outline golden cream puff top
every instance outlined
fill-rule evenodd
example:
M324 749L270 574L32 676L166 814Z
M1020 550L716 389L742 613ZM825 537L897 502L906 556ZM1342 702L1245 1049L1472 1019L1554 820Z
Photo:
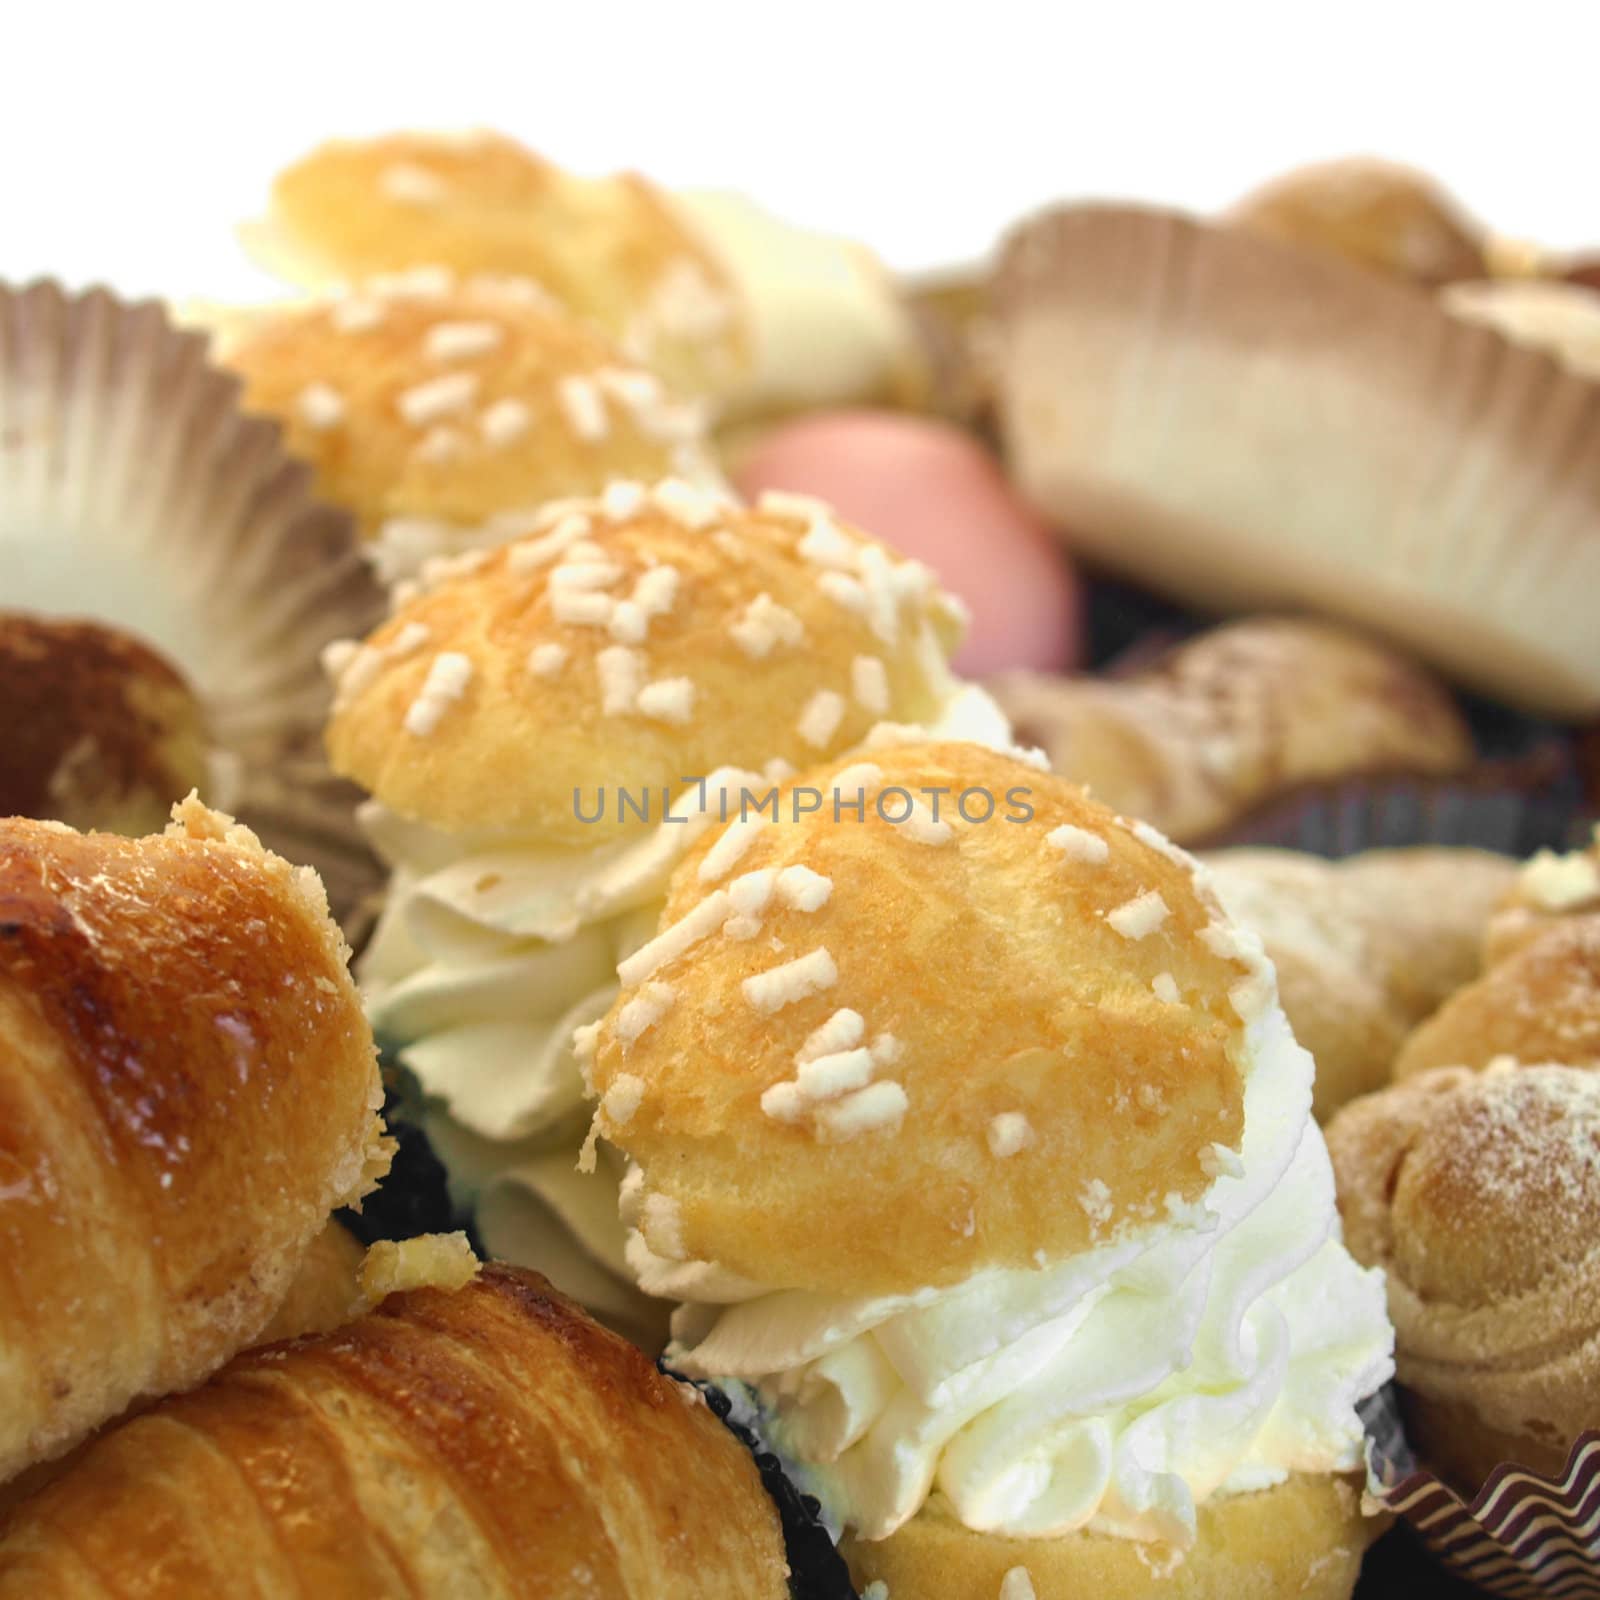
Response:
M915 743L868 750L805 772L780 798L780 819L741 818L703 840L678 869L657 938L621 963L622 992L610 1015L580 1040L601 1105L595 1127L639 1163L641 1228L652 1252L669 1260L704 1261L761 1284L853 1296L907 1293L963 1280L982 1267L1026 1267L1088 1249L1127 1222L1165 1220L1196 1200L1235 1159L1242 1135L1247 1023L1273 1003L1271 975L1197 882L1193 862L1144 825L1123 821L1075 786L1020 759L971 745ZM795 818L792 797L804 791L824 798Z
M920 564L898 558L809 498L772 494L744 509L724 495L670 479L651 488L618 481L596 499L548 505L510 545L441 564L362 645L348 643L328 655L337 690L327 743L334 765L397 814L449 831L516 828L550 844L594 843L645 821L619 808L621 793L652 800L729 766L754 774L784 773L857 744L877 723L925 723L945 706L956 686L945 663L961 634L961 610ZM575 796L591 811L604 792L604 826L580 819Z
M439 525L445 537L461 530L492 530L493 519L563 497L597 492L612 478L708 477L713 470L703 447L699 408L675 399L654 375L625 361L604 334L576 319L535 285L521 280L463 279L438 269L378 279L341 298L268 312L225 339L219 355L243 379L245 407L281 420L292 452L313 465L321 494L356 513L366 538L425 543L429 525Z
M720 390L749 360L744 313L727 270L657 187L633 173L589 179L568 173L510 139L486 131L460 135L401 133L367 140L328 142L280 174L273 187L269 219L251 240L272 267L296 282L320 285L398 268L440 266L464 273L510 273L535 279L562 303L611 332L631 354L693 393Z

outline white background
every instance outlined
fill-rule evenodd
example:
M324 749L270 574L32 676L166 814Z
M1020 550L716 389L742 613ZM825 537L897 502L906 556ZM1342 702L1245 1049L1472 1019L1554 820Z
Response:
M1268 173L1306 159L1367 149L1409 159L1440 173L1498 231L1567 247L1600 242L1600 7L1596 0L1456 0L1455 4L1197 0L1192 4L850 3L718 4L663 0L651 5L430 3L79 4L0 0L0 277L54 274L140 293L247 298L269 289L238 252L230 227L258 209L273 172L325 136L405 127L499 126L573 168L599 171L629 164L672 182L743 186L789 216L862 236L903 269L973 258L1022 212L1059 195L1137 196L1202 208L1221 206Z

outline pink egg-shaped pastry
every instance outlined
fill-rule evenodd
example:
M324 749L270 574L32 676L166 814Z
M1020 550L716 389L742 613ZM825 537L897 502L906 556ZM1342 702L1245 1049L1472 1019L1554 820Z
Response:
M1007 482L996 460L965 432L942 421L887 412L855 410L813 414L779 426L756 442L735 469L736 487L749 498L771 488L809 494L828 501L849 521L905 554L925 562L972 610L972 627L955 664L973 677L1009 668L1068 671L1080 665L1080 601L1078 581L1057 539Z

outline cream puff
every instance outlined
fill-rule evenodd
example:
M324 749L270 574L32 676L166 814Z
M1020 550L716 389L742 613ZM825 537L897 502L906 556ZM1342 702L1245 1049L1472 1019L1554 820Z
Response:
M502 135L483 132L460 135L406 133L323 145L278 175L268 217L246 234L257 255L291 281L319 286L399 269L441 266L465 273L510 274L537 281L564 305L608 331L628 353L689 394L706 397L727 414L769 413L858 400L915 401L930 385L928 363L913 321L885 268L863 246L786 224L739 195L702 191L673 193L632 172L592 179L567 172Z
M431 1249L403 1277L417 1280L341 1330L244 1354L200 1389L171 1399L97 1437L57 1480L12 1509L0 1530L0 1598L83 1600L133 1593L208 1597L411 1597L415 1600L591 1600L782 1600L790 1593L780 1520L748 1455L692 1388L662 1376L641 1353L599 1328L536 1274L462 1261L458 1249Z
M777 816L708 834L676 870L659 932L626 963L617 1004L585 1037L600 1133L628 1153L629 1256L647 1290L681 1301L667 1358L679 1372L726 1387L841 1529L854 1578L902 1600L1140 1594L1349 1596L1368 1534L1353 1481L1364 1443L1356 1408L1393 1370L1381 1276L1358 1269L1340 1243L1328 1156L1310 1115L1312 1064L1287 1027L1259 941L1229 923L1192 858L1024 760L965 744L911 742L811 768L781 793Z
M960 635L959 611L926 571L839 522L819 502L775 494L746 509L717 494L670 481L651 488L615 483L597 500L551 505L528 537L494 553L470 555L402 605L386 625L333 659L338 689L327 741L334 765L374 797L365 814L373 840L394 871L386 911L360 972L376 1033L413 1074L431 1109L428 1128L463 1194L477 1200L478 1227L490 1252L549 1271L590 1307L645 1336L614 1204L621 1163L602 1148L610 1189L573 1171L587 1116L572 1030L603 1015L616 993L618 966L651 937L673 865L703 830L804 763L857 746L881 724L943 725L998 742L1009 734L988 697L952 677L946 662Z
M314 466L321 494L354 513L381 576L412 577L425 559L508 541L526 528L543 503L602 490L610 480L676 477L709 484L719 477L706 448L701 407L674 397L654 374L623 358L611 341L528 281L456 276L436 268L371 281L347 296L261 313L219 338L218 355L244 382L244 405L282 421L291 451Z
M1349 1248L1358 1261L1385 1271L1408 1434L1426 1463L1470 1497L1495 1465L1506 1460L1542 1473L1560 1473L1575 1437L1600 1419L1600 1076L1566 1067L1503 1065L1478 1074L1461 1067L1430 1071L1348 1105L1327 1130Z
M305 1265L332 1209L359 1201L389 1165L378 1110L383 1098L373 1044L317 874L263 851L252 834L190 797L164 835L141 840L77 833L59 823L0 820L0 1480L63 1452L135 1401L196 1384L263 1333Z
M1484 940L1485 963L1493 965L1545 931L1554 923L1572 917L1600 915L1600 825L1596 825L1588 847L1565 852L1541 850L1525 863L1491 919Z

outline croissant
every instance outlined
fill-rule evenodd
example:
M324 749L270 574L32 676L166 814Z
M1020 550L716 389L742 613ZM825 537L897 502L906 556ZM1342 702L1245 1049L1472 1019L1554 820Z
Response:
M0 1481L63 1451L136 1400L196 1384L263 1332L332 1211L369 1190L389 1158L376 1112L382 1098L374 1048L318 879L263 850L253 835L190 797L165 834L140 840L76 832L58 823L0 819Z
M599 1327L535 1273L494 1265L453 1293L429 1287L389 1296L378 1310L338 1331L244 1354L201 1389L169 1401L97 1438L59 1479L14 1509L0 1533L0 1600L97 1600L134 1595L201 1600L373 1600L377 1597L557 1600L778 1600L789 1593L780 1524L749 1455L693 1390L661 1375L635 1348Z
M1447 690L1426 671L1387 647L1330 624L1295 618L1255 617L1217 627L1172 650L1146 670L1125 678L1057 678L1014 670L986 684L1011 719L1020 742L1043 747L1056 772L1088 786L1098 799L1159 829L1181 844L1215 840L1262 806L1300 787L1384 772L1442 776L1464 771L1474 759L1470 735Z

